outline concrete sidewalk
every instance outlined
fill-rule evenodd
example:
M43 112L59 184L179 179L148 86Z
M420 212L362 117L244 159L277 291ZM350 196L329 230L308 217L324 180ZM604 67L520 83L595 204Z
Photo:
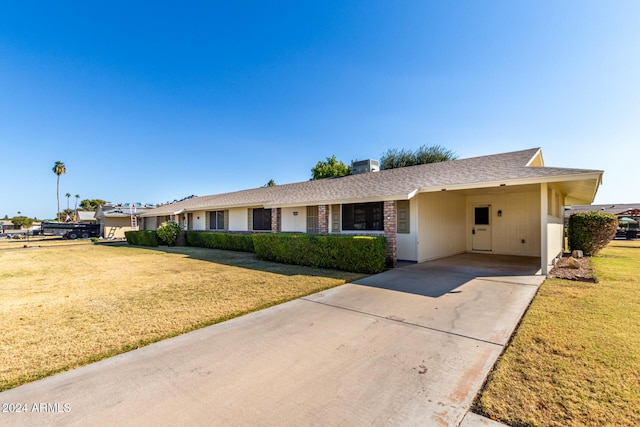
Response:
M0 404L25 403L27 412L0 413L0 425L330 425L459 425L488 373L544 277L535 275L539 259L466 254L433 262L408 266L257 312L1 393ZM43 404L52 411L33 412Z

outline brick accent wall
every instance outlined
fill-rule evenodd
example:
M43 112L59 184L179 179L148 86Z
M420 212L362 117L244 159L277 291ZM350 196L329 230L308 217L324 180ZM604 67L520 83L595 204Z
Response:
M281 208L272 208L271 213L271 230L274 232L281 232L282 226L281 227L282 221L282 213Z
M330 210L329 205L318 205L318 234L329 234L329 220Z
M396 201L385 201L383 208L384 234L387 240L387 250L386 254L388 267L397 267L397 240L396 236L397 230L397 216Z
M186 246L186 237L185 232L186 231L182 230L178 233L175 244L177 246Z

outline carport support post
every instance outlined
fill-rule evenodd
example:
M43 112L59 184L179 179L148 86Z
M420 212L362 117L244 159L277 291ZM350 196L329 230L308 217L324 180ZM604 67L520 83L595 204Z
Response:
M540 238L541 246L540 250L541 268L541 274L545 276L548 272L548 226L547 222L548 208L548 184L543 182L540 186Z
M397 240L396 236L397 230L397 216L396 201L384 201L383 211L384 235L386 239L386 256L387 266L394 268L397 266Z

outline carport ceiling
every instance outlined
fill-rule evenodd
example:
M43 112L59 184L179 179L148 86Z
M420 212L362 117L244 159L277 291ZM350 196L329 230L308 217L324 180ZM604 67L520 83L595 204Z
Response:
M590 204L595 196L593 193L594 188L597 188L597 180L593 179L557 182L549 182L549 185L562 193L566 195L565 205L580 204ZM456 190L452 189L447 191L455 191L467 196L478 195L490 195L529 192L537 192L540 188L540 184L533 184L511 185L507 184L504 186L494 186L482 188L466 189Z

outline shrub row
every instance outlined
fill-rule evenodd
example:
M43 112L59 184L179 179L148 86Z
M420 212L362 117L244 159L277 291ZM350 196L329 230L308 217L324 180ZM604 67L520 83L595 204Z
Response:
M582 250L585 256L594 256L614 238L618 225L618 220L616 215L599 212L585 212L571 215L569 219L568 230L568 241L569 245L572 250Z
M335 269L369 274L378 273L384 269L386 260L386 241L385 237L365 236L287 234L272 233L248 234L186 231L185 236L187 245L191 246L248 252L254 252L262 259L283 263ZM125 233L128 244L144 246L159 246L160 240L155 231L129 231Z
M331 268L362 273L377 273L383 270L385 266L386 248L386 241L385 237L326 235L291 234L265 233L253 235L255 251L262 259L285 263L327 268Z
M221 232L201 232L187 231L185 234L187 245L190 246L202 247L218 249L239 251L248 252L255 252L254 247L254 242L251 234L219 233Z
M156 231L148 230L143 230L139 231L126 231L125 234L127 241L130 245L145 246L158 247L160 243L160 240L157 235Z

